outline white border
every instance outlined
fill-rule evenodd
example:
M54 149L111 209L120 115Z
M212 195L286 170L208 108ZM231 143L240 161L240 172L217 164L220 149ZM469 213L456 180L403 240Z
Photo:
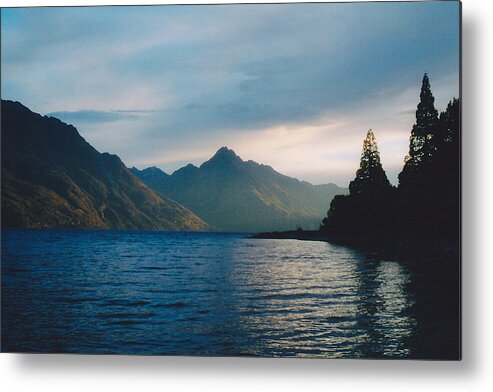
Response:
M491 235L489 222L493 221L492 210L493 199L492 190L493 133L491 107L493 57L491 47L493 41L492 2L481 0L463 0L463 272L463 362L340 360L314 360L218 358L98 356L56 355L28 355L0 354L0 387L6 391L150 391L159 389L165 391L255 391L259 390L280 391L388 391L487 391L493 385L492 368L492 298L493 260L490 249ZM0 6L127 4L173 4L179 1L128 0L108 1L87 0L46 1L0 0ZM209 3L202 0L180 1L180 3ZM217 0L213 3L230 3Z

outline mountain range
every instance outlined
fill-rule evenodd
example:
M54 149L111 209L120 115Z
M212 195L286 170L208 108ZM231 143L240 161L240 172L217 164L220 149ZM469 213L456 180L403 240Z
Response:
M333 184L315 185L280 174L271 167L251 161L243 161L233 150L223 147L210 159L198 167L191 164L179 169L170 175L155 167L139 170L135 168L128 169L116 155L97 152L78 132L76 128L57 119L35 113L18 102L2 100L1 105L1 197L2 227L66 227L116 229L168 230L248 232L290 230L300 226L306 229L317 229L335 194L347 194L348 190Z
M38 115L18 102L1 100L1 144L2 158L1 171L2 175L1 190L2 227L68 227L118 229L177 230L210 230L209 226L194 214L179 204L153 191L129 171L118 156L106 153L100 153L84 140L73 126L66 124L55 118Z
M139 170L133 166L130 170L151 188L160 194L175 200L192 211L218 231L247 232L286 230L295 229L298 225L305 229L318 229L322 218L326 213L333 197L338 194L347 194L348 190L333 184L315 185L280 174L271 167L251 161L244 161L232 150L222 146L212 158L198 167L190 164L176 171L170 175L155 167Z

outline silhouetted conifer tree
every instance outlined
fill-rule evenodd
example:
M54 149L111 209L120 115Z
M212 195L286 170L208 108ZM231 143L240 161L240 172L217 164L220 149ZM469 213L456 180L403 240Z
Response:
M409 186L414 187L417 185L415 181L420 171L425 170L425 168L431 161L438 147L439 142L438 137L438 113L434 106L434 98L432 92L428 76L425 72L423 78L419 101L416 112L416 122L412 129L410 140L409 154L405 159L405 163L403 171L399 174L399 185L404 187Z
M375 136L370 129L363 144L360 166L353 181L349 184L350 194L337 196L332 200L327 216L323 221L320 230L330 236L347 236L370 241L371 244L387 244L397 241L405 246L426 251L427 247L436 245L459 246L460 238L460 101L454 98L440 116L434 106L434 100L427 74L424 74L419 103L416 112L416 122L411 131L409 154L406 158L404 167L399 176L399 187L397 191L391 186L382 167Z
M402 235L434 242L450 238L458 233L460 202L460 148L459 144L460 120L459 114L460 108L459 102L456 98L450 102L446 110L438 117L428 78L425 73L416 116L416 121L411 133L409 155L406 159L403 170L399 176L399 204L400 216L398 229Z
M432 205L433 208L431 217L432 223L430 226L435 228L440 234L440 239L451 241L458 244L460 232L460 103L458 99L454 98L448 105L445 111L440 115L438 127L440 134L440 143L431 169L429 175L435 181L429 181L430 186L428 191L431 193Z
M333 235L354 235L373 236L384 233L388 228L393 209L393 189L382 167L375 136L370 128L363 143L360 165L355 178L349 185L350 194L346 196L341 195L337 196L332 200L327 216L322 223L322 230Z
M359 194L369 192L377 192L388 191L391 187L390 183L382 167L376 139L372 130L370 128L363 143L363 147L361 156L360 167L356 173L356 178L349 184L350 194Z

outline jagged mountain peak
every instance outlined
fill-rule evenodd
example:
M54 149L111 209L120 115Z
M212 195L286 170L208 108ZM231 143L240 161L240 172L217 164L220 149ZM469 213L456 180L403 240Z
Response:
M218 150L211 159L203 163L200 168L207 167L211 165L217 165L215 164L223 165L240 164L244 162L235 152L235 151L224 146L218 149Z
M226 146L222 146L224 147L219 148L215 155L212 157L227 156L234 157L238 157L234 150L230 149Z
M152 181L141 176L142 180L159 193L177 201L188 208L217 230L222 231L248 232L286 230L294 229L298 224L307 229L317 229L322 219L326 214L334 194L347 194L347 189L336 187L318 187L281 174L268 165L260 164L252 160L244 161L231 149L222 146L212 158L197 167L190 164L176 171L165 181Z

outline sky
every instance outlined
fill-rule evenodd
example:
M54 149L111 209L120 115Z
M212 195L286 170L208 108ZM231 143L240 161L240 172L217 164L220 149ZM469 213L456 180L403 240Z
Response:
M424 72L428 72L437 110L442 111L453 97L459 97L459 3L454 1L431 2L282 4L240 5L22 8L1 9L1 99L17 100L37 113L54 116L77 127L81 135L99 151L115 153L130 167L156 166L169 173L189 163L198 165L207 160L222 146L232 148L241 158L269 165L281 173L317 184L332 182L346 187L358 168L363 140L369 127L375 132L383 166L391 182L395 184L406 154Z

